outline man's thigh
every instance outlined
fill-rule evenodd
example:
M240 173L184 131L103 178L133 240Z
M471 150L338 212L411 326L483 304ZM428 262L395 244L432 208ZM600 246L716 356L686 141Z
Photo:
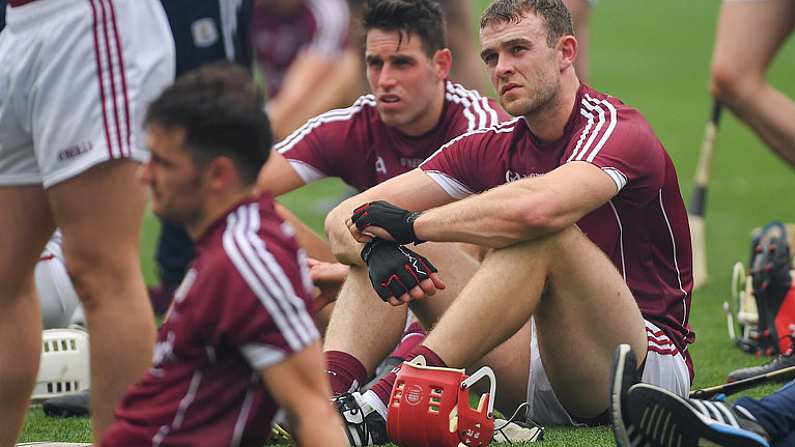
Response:
M647 341L643 318L632 294L616 268L604 253L579 230L573 227L560 233L551 247L547 289L541 298L534 315L541 358L556 394L570 412L581 418L590 418L607 409L609 373L612 352L618 344L629 343L641 363L645 357Z
M138 163L128 160L114 160L94 167L78 176L58 184L47 191L56 222L64 234L63 246L67 263L78 260L70 256L80 257L83 262L91 261L104 262L114 259L124 259L128 261L130 256L137 256L139 233L146 201L146 189L137 180ZM109 266L96 263L95 268L99 269Z
M0 259L0 304L7 297L17 296L32 278L34 267L45 244L54 227L46 196L41 186L21 186L19 187L0 187L0 224L0 247L3 247Z
M690 387L690 377L686 362L678 350L659 328L649 321L645 321L648 337L648 350L641 379L642 382L662 387L684 398L688 395ZM527 388L528 416L541 425L584 425L571 415L561 403L552 387L542 362L538 345L535 338L535 328L533 328L533 338L530 351L530 364L529 379Z
M795 3L791 0L724 0L720 13L717 28L717 34L713 58L714 66L743 68L761 75L769 64L778 49L791 33L795 24Z

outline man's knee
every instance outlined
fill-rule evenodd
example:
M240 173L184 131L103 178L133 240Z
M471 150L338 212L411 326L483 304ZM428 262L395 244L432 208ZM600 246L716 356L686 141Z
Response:
M114 291L118 292L125 288L134 276L134 270L138 268L138 259L129 259L121 253L108 253L104 254L93 250L66 251L65 256L66 269L73 284L77 295L87 311L93 309L104 297L108 297Z
M718 61L713 64L711 70L710 91L713 96L723 103L733 107L740 107L753 97L753 93L756 89L763 81L756 74L746 71L738 65L733 63L725 63Z

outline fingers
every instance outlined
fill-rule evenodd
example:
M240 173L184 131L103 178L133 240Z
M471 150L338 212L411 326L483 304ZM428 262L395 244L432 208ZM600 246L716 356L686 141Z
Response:
M349 272L349 266L339 263L328 263L319 261L315 261L316 263L310 267L310 279L316 283L328 283L341 284L346 278Z
M446 284L442 281L438 274L439 273L430 273L429 278L432 282L434 287L439 290L442 290L446 288Z

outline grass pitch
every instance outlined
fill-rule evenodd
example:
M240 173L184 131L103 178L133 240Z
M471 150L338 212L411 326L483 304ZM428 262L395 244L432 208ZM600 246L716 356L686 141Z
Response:
M591 84L641 110L655 129L675 162L684 194L688 199L705 122L709 115L711 100L707 91L708 74L719 0L684 1L606 0L597 4L592 16ZM774 219L795 222L795 208L790 197L795 189L795 171L772 155L748 128L727 113L721 123L712 170L706 218L710 283L694 294L690 320L698 339L691 349L697 372L694 388L722 383L729 370L766 361L743 354L729 343L721 303L728 298L731 267L736 260L747 262L750 230ZM91 438L87 419L54 419L44 416L39 408L32 408L19 442L47 440L86 442ZM325 181L287 197L282 201L317 229L321 229L323 216L330 202L345 189L339 182ZM557 428L547 430L545 446L609 446L615 444L608 428L583 429ZM769 74L772 83L790 97L795 97L795 45L790 41L780 52ZM148 281L154 282L154 270L151 259L157 234L157 221L148 215L143 235L142 263ZM776 389L774 384L751 390L751 396L760 396ZM487 0L475 0L478 13L487 4Z

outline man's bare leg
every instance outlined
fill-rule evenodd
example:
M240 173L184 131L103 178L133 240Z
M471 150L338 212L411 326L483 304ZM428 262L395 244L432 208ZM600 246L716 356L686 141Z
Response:
M769 147L790 164L795 165L795 102L768 83L766 79L766 72L776 53L792 32L795 25L795 4L790 0L769 0L762 2L724 2L721 9L712 66L711 90L714 96L731 109L733 113L748 124Z
M48 190L55 218L64 235L64 253L66 265L84 308L91 338L91 399L94 439L99 443L106 428L112 421L115 408L129 385L141 378L150 364L155 337L155 325L140 267L138 250L139 234L146 201L146 191L136 180L137 163L127 160L106 162L91 169L76 177L56 185Z
M363 267L352 267L347 279L338 297L327 331L324 347L326 351L334 350L349 353L363 364L368 374L372 374L378 364L391 350L399 340L405 325L407 310L405 306L395 307L383 302L375 292L369 279L367 269ZM413 248L418 252L429 257L443 276L448 287L435 295L412 304L412 310L424 327L431 328L477 269L478 263L471 257L452 244L426 243Z
M2 413L0 420L0 446L10 446L15 444L30 403L30 397L34 387L40 356L42 326L33 278L33 270L47 240L54 230L54 226L45 194L41 186L0 187L0 246L4 248L0 262L0 406Z
M627 286L608 258L574 226L541 240L521 243L491 252L456 302L448 310L426 340L425 345L440 356L449 366L458 367L472 364L494 346L500 344L525 325L530 315L535 314L541 357L553 388L564 407L575 416L583 418L596 417L608 408L608 375L612 350L620 343L630 343L641 364L646 354L646 338L643 319ZM596 395L593 390L604 390Z

